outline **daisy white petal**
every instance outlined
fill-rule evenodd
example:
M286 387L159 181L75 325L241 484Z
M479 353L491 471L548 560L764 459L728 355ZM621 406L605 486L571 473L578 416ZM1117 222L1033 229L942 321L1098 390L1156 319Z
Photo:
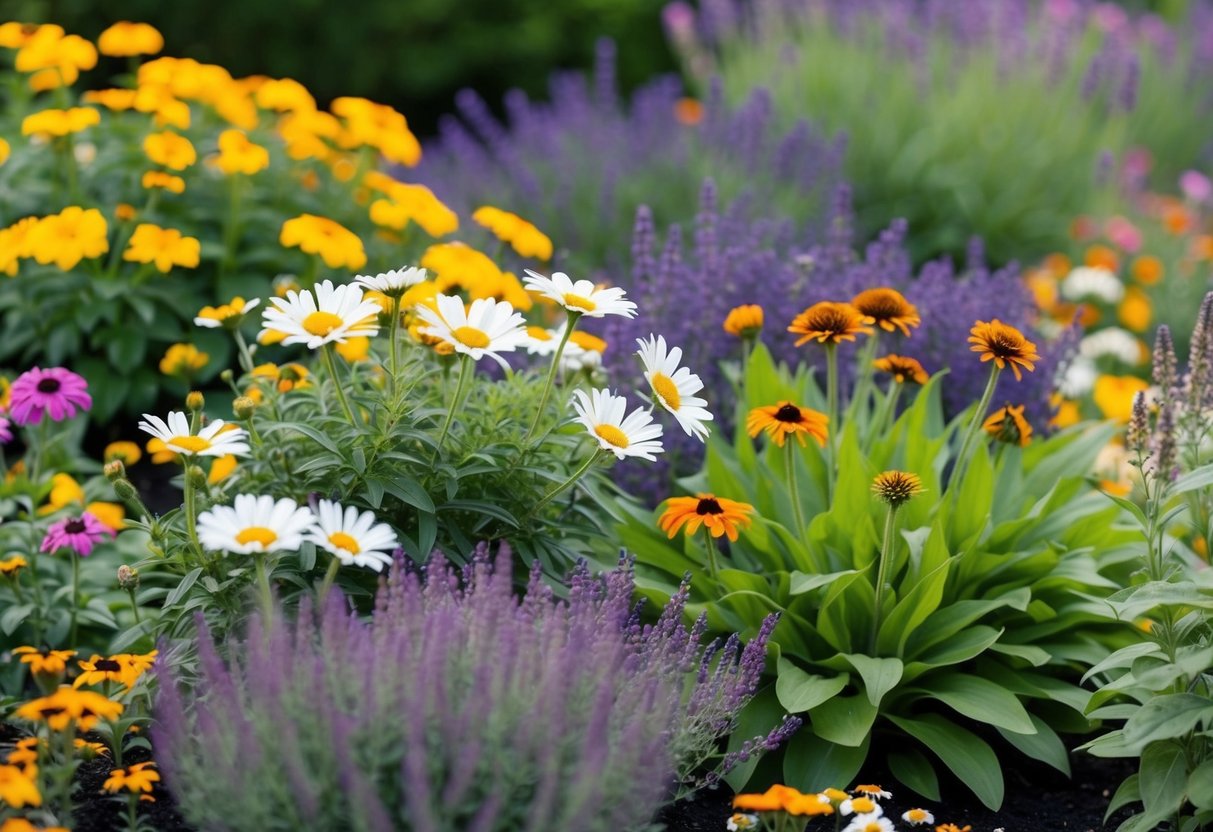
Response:
M360 512L354 507L343 507L338 503L327 500L320 500L318 506L317 521L307 538L332 554L343 564L367 567L379 572L392 561L392 551L399 546L396 534L387 524L376 523L375 515L370 512Z
M476 362L486 355L505 368L509 366L499 353L511 351L528 344L529 338L523 317L508 302L487 298L477 299L466 309L461 298L441 294L436 296L436 308L422 305L415 308L419 318L424 325L420 331L451 345L456 352L468 355Z
M639 408L626 415L626 401L624 397L611 394L608 390L593 390L588 394L583 390L574 390L574 409L578 415L576 421L582 424L603 450L611 451L617 458L638 457L655 462L655 454L663 452L661 440L662 427L654 422L650 411Z
M713 420L713 415L706 409L707 401L696 395L704 386L700 378L685 367L678 367L683 353L678 346L668 350L664 337L650 335L649 339L636 339L639 346L638 354L645 368L645 378L649 382L655 402L672 414L686 433L704 441L709 433L709 429L705 423Z
M407 289L424 281L427 275L426 269L417 267L407 267L391 270L373 276L357 275L353 282L368 291L376 291L390 297L399 296Z
M345 343L349 338L362 336L371 337L378 333L379 304L363 299L363 288L354 284L335 286L328 279L315 286L314 291L288 291L286 299L275 297L270 299L271 306L262 312L263 334L270 332L286 335L281 342L285 345L303 343L310 349L318 349L328 343Z
M291 499L275 500L267 495L237 495L232 506L217 506L199 515L197 526L198 536L204 548L211 551L224 551L243 554L253 554L274 551L297 551L304 541L304 536L315 526L315 518L307 507L300 507Z
M597 288L591 281L583 279L574 282L563 272L554 272L550 278L528 269L522 281L526 288L556 302L572 313L576 313L586 317L603 317L607 315L618 315L630 318L636 315L636 304L626 299L625 290L618 288Z
M891 820L876 813L868 813L864 814L858 814L843 828L843 832L894 832L894 826Z
M144 420L139 423L139 428L162 441L166 450L185 455L221 457L227 455L244 456L249 453L246 430L216 419L203 427L196 436L191 431L188 417L181 411L169 412L167 422L152 414L144 414Z

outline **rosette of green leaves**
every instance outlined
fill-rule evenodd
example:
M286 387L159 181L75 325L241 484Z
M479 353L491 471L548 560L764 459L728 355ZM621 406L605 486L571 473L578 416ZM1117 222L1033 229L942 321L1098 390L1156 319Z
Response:
M1113 432L1110 427L1076 427L1023 447L978 448L960 484L946 485L946 475L969 412L947 424L938 398L945 376L936 375L921 389L891 426L866 439L872 415L855 406L843 417L833 500L827 501L825 456L813 444L794 455L808 528L798 536L785 479L786 448L757 449L747 436L710 438L704 470L682 485L754 504L757 518L728 553L731 566L710 579L699 540L667 540L647 513L634 509L621 529L622 543L637 554L638 583L659 600L673 593L683 572L693 573L691 610L706 611L713 631L752 631L770 611L782 614L771 642L778 648L769 687L743 718L744 733L785 711L802 715L806 724L785 749L783 779L803 791L851 781L865 763L875 730L901 737L887 762L900 782L929 799L939 799L938 763L959 776L985 804L997 808L1004 791L999 755L988 738L1068 773L1067 753L1057 731L1085 731L1088 693L1076 684L1080 670L1107 657L1111 632L1094 599L1120 588L1110 576L1127 556L1121 545L1132 535L1113 526L1119 511L1082 476ZM873 631L876 573L886 508L870 491L873 476L889 468L918 473L926 491L901 507L879 630ZM803 368L792 378L758 346L743 378L742 410L786 400L821 409L825 399ZM753 768L733 777L739 788Z

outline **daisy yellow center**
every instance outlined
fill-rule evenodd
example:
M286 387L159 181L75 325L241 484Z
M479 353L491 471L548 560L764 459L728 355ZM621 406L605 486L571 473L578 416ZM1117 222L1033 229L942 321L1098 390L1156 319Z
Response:
M302 322L303 327L309 334L322 337L330 334L344 323L343 319L335 314L323 311L318 311L309 314Z
M211 442L203 437L188 435L186 436L175 436L171 438L167 444L173 445L177 448L182 449L186 452L195 454L208 449L212 446Z
M619 428L613 425L605 424L594 427L595 434L608 443L619 448L627 448L630 442L626 434Z
M468 347L475 349L488 347L490 343L490 338L484 331L470 326L462 326L452 330L452 336L458 341Z
M864 827L864 832L883 832L882 827L880 823L876 821L869 821Z
M252 526L241 530L235 537L236 542L242 545L250 543L259 543L263 547L267 547L276 541L278 537L276 533L269 528L258 526Z
M652 387L657 394L671 410L677 410L680 408L681 398L677 387L671 378L661 373L654 373L651 380Z
M925 820L926 816L925 810L917 809L913 809L908 812L908 815L911 821L918 822Z
M597 308L596 303L589 298L571 293L566 293L563 297L563 304L567 307L575 308L584 312L593 312Z
M348 552L353 555L360 554L361 548L357 541L351 536L343 532L335 532L329 536L329 542L335 546Z

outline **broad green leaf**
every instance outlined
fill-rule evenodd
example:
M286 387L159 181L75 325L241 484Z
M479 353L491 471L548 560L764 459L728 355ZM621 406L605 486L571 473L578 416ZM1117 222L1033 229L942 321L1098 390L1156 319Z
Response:
M1187 793L1189 799L1194 806L1201 809L1213 810L1213 759L1207 759L1192 771L1188 778Z
M1142 801L1147 814L1153 816L1169 816L1178 810L1184 798L1187 785L1188 775L1184 750L1179 744L1171 742L1158 742L1147 747L1141 757L1139 782Z
M795 714L810 710L836 696L846 685L850 678L846 673L833 677L824 677L807 673L786 659L781 657L777 664L776 693L780 703L787 712Z
M1068 776L1071 772L1067 751L1064 744L1050 726L1037 716L1029 714L1032 723L1036 730L1033 734L1014 732L1001 727L996 728L1004 739L1026 755L1049 765Z
M1203 488L1213 485L1213 463L1198 468L1182 475L1170 486L1169 493L1176 495Z
M939 606L953 559L950 559L926 575L911 591L901 598L882 624L877 641L877 654L884 656L905 656L905 644L915 631Z
M1139 786L1139 775L1135 772L1124 780L1113 795L1104 816L1105 825L1110 817L1119 809L1129 804L1141 801Z
M1005 787L998 758L988 744L970 732L935 714L927 714L915 719L890 715L889 719L922 743L943 762L957 777L961 779L988 808L997 811L1002 804Z
M1037 729L1017 697L998 684L976 676L953 672L945 675L931 674L928 693L966 717L1020 734L1033 734Z
M843 656L860 675L864 683L865 692L872 705L878 707L885 694L896 687L901 680L904 668L902 661L895 658L876 658L861 654L843 654Z
M941 799L937 774L932 764L921 752L913 748L891 751L887 760L891 771L898 781L928 800L937 802Z
M956 664L969 660L983 653L1001 637L1003 631L983 625L974 625L954 635L947 641L940 642L920 656L915 656L915 661L934 667L939 667Z
M791 574L791 582L789 591L791 595L800 595L830 584L837 579L848 575L857 574L857 570L845 570L826 574L808 574L795 570Z
M802 728L788 743L784 753L784 783L810 795L831 787L843 789L850 783L860 771L867 757L869 746L869 738L865 738L858 746L851 747L830 742L814 735L810 729Z
M6 635L11 635L35 609L34 604L23 604L11 606L0 615L0 630Z
M164 602L164 607L171 607L176 605L185 595L197 580L203 571L202 567L197 567L186 574L175 588L169 593Z
M730 736L727 745L727 751L738 751L745 742L757 736L765 736L780 723L785 711L778 701L772 687L768 685L759 691L743 709L738 716L736 728ZM761 755L752 755L749 760L740 764L725 775L725 779L735 792L741 792L761 759Z
M1123 729L1124 741L1128 747L1139 750L1156 741L1183 737L1203 721L1213 720L1213 699L1190 693L1157 695L1145 703L1132 718L1127 721Z
M859 747L867 741L879 710L872 705L866 696L853 695L851 696L835 696L810 711L812 729L816 735L827 741L851 747Z

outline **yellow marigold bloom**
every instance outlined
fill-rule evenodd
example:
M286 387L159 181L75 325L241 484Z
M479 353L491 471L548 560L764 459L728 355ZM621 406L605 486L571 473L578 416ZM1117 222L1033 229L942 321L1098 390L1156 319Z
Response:
M37 514L42 515L52 513L73 504L83 504L85 496L83 490L75 479L65 473L60 472L53 475L52 480L52 487L47 499L47 503L38 509Z
M995 319L991 322L977 321L971 329L968 341L972 344L971 351L981 353L981 362L994 361L999 370L1010 366L1017 380L1022 378L1020 366L1029 371L1034 370L1034 362L1041 358L1036 352L1035 344L1027 340L1018 329Z
M11 146L8 141L7 141L0 137L0 165L3 165L7 161L11 154Z
M42 800L41 795L34 781L23 769L9 765L0 765L0 801L14 808L22 808L27 806L36 807L41 806Z
M1084 264L1089 267L1102 267L1114 273L1119 272L1120 262L1119 255L1112 248L1102 245L1092 245L1085 250L1084 257Z
M159 364L160 371L167 376L189 378L205 367L209 361L209 354L200 351L194 344L178 343L170 346Z
M175 462L179 459L179 455L175 452L168 450L166 444L159 438L153 437L145 445L146 451L150 455L150 459L153 464L163 464Z
M15 575L22 569L28 567L28 562L25 557L18 555L11 555L4 559L0 560L0 576L11 577Z
M433 244L424 252L420 261L420 265L434 275L433 282L439 293L448 293L454 288L472 291L482 282L497 280L502 273L493 260L480 251L460 242Z
M81 97L82 102L98 104L116 112L128 110L134 108L136 100L138 94L136 90L121 88L111 88L107 89L85 91Z
M770 787L764 794L744 794L736 795L733 800L733 808L754 811L783 811L791 802L806 796L793 788L777 784Z
M432 237L442 237L459 229L458 216L435 196L430 189L422 185L393 182L387 187L388 198L375 200L370 204L369 213L371 220L377 225L402 231L409 222L414 222Z
M0 48L18 49L25 45L40 27L36 24L12 21L0 24Z
M405 117L389 106L354 97L339 97L332 102L331 109L334 114L344 120L343 129L338 138L339 144L347 150L365 145L375 147L387 160L412 167L420 161L421 146L408 127Z
M349 363L353 363L369 359L370 338L363 336L356 336L347 339L342 343L338 343L334 345L336 352Z
M30 646L19 646L12 651L14 655L20 656L20 662L29 665L31 673L42 675L60 675L66 672L66 662L77 653L73 650L63 650L41 649Z
M835 810L831 803L817 794L802 795L790 799L785 802L784 809L788 814L796 816L821 816L834 814Z
M70 206L59 213L42 218L29 231L28 244L33 257L39 263L44 265L52 262L65 272L73 269L82 259L98 257L109 250L106 220L99 210Z
M1013 406L1009 404L991 414L983 424L983 429L997 440L1009 444L1016 444L1022 447L1028 445L1034 430L1024 416L1025 405Z
M488 229L501 240L509 244L522 257L533 257L545 261L549 260L554 252L551 240L530 222L515 214L490 206L484 206L473 212L473 220Z
M259 298L246 302L243 297L235 296L226 304L222 304L217 307L207 306L203 307L195 318L194 323L199 326L211 328L223 327L229 329L237 328L251 310L258 306L260 302Z
M98 39L97 46L101 54L114 57L128 57L140 55L153 55L158 53L164 48L164 40L162 34L150 24L138 22L118 21L103 31Z
M1058 280L1046 269L1037 269L1028 273L1024 279L1025 284L1032 296L1037 308L1044 312L1049 313L1056 309L1059 298L1059 291Z
M169 88L161 86L140 86L136 91L134 107L138 112L153 114L156 127L172 127L182 130L188 129L191 123L191 113L188 105L175 97Z
M1050 425L1055 428L1060 429L1076 424L1081 420L1081 413L1077 403L1070 400L1064 400L1058 397L1055 405L1057 409L1056 412L1050 421Z
M250 141L242 131L234 129L222 131L218 138L219 156L216 165L225 173L229 175L236 174L253 175L269 166L270 160L267 149Z
M217 458L212 462L207 479L208 484L215 485L226 479L234 472L238 465L238 458L234 455L229 454Z
M173 170L181 171L194 164L197 159L197 153L189 139L177 133L170 131L149 134L144 140L143 148L148 157L154 163Z
M894 508L898 507L924 491L920 478L914 473L892 470L883 472L875 477L872 486L872 491Z
M132 793L151 793L154 788L154 784L160 781L160 776L154 768L154 761L147 761L124 768L112 770L103 784L103 788L110 793L125 791Z
M481 280L474 282L468 290L470 301L486 298L509 302L516 310L524 312L530 310L534 305L534 300L523 285L514 274L500 272L495 275L487 275Z
M1145 393L1149 388L1149 384L1143 380L1134 376L1122 376L1102 375L1097 378L1093 390L1093 398L1096 405L1106 418L1126 424L1131 416L1133 400L1138 392Z
M352 232L333 220L310 214L303 214L284 222L280 233L279 242L286 247L297 247L306 253L320 256L328 267L333 269L344 268L355 270L365 265L367 259L361 240Z
M316 107L315 99L303 84L293 79L285 78L281 79L267 79L257 87L254 98L258 107L281 112L296 111L314 111Z
M125 530L125 509L121 504L101 501L95 501L86 504L85 511L91 514L104 525L115 532Z
M1163 263L1158 257L1151 255L1142 255L1133 260L1130 267L1130 272L1132 279L1144 285L1152 285L1157 283L1165 276L1165 267Z
M683 526L688 537L695 534L701 525L707 528L712 537L727 536L730 541L736 541L739 535L738 527L747 528L752 522L750 515L754 509L750 504L717 497L709 493L701 493L694 497L679 497L667 499L665 510L659 518L658 525L672 539Z
M726 333L742 338L749 338L756 337L762 330L764 323L764 313L762 307L758 305L751 304L734 307L727 315L722 327Z
M924 384L929 380L929 376L918 360L910 357L893 354L889 354L873 361L873 365L876 370L890 374L898 384L912 382L920 385Z
M788 435L794 435L801 446L805 446L805 435L813 437L820 446L824 446L828 436L828 416L812 409L799 407L786 400L775 405L756 408L750 411L747 420L747 430L750 437L755 437L764 430L776 445L782 447Z
M160 188L179 195L185 191L186 184L183 178L163 171L153 170L144 173L141 182L143 188L149 190Z
M40 26L25 40L17 54L14 65L17 72L32 73L42 70L55 70L62 85L73 85L78 78L80 70L90 70L96 66L98 55L95 46L89 41L77 35L66 35L62 27L52 24Z
M831 787L826 789L822 793L833 803L839 803L850 798L850 795L845 791Z
M813 305L799 314L788 328L789 332L803 336L795 342L795 346L800 346L809 341L833 345L843 341L855 341L857 334L872 334L873 330L868 325L874 323L873 319L863 314L852 304L824 301Z
M435 283L430 280L425 280L411 287L401 296L400 303L401 309L409 310L419 304L434 305L436 296L439 292Z
M1144 332L1149 326L1153 317L1153 307L1148 295L1138 287L1130 286L1126 291L1125 295L1118 307L1118 320L1128 329L1135 332Z
M77 107L68 109L47 109L31 114L22 120L22 135L41 135L60 137L79 132L100 122L100 115L97 110L87 107Z
M121 222L127 222L133 219L137 216L137 212L133 205L126 203L119 203L115 208L115 218ZM181 184L184 188L184 183L182 180Z
M175 265L193 269L198 266L200 261L200 243L198 239L184 236L178 229L162 228L153 224L141 223L136 227L122 258L127 261L147 264L152 262L161 273L168 273Z
M860 313L884 330L890 332L900 329L903 335L909 336L911 327L917 328L922 323L917 308L912 304L899 292L890 288L882 287L862 291L852 299L851 303Z
M604 353L608 345L606 341L587 332L575 330L570 336L569 341L586 350L600 353Z

